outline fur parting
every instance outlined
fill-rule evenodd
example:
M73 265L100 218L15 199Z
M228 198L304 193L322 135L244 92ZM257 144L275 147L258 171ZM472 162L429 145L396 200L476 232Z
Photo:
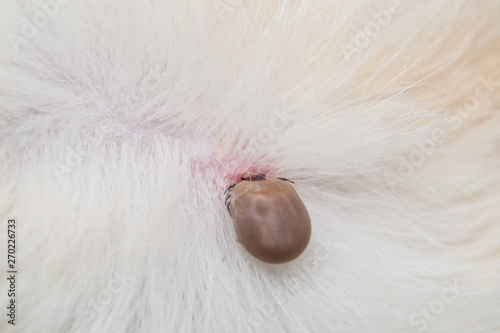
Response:
M500 5L494 1L261 1L221 0L209 1L39 0L0 2L0 274L7 274L7 219L16 219L17 245L16 326L8 324L9 280L0 278L1 332L73 333L80 332L346 332L358 333L451 332L500 332L500 24ZM247 171L291 179L311 216L312 236L308 248L297 260L283 265L267 265L256 260L237 242L232 220L224 205L224 190Z

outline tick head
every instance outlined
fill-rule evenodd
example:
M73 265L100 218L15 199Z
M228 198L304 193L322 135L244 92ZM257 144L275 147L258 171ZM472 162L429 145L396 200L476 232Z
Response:
M266 175L265 174L247 173L246 175L241 177L241 180L244 181L255 181L264 180L266 179Z

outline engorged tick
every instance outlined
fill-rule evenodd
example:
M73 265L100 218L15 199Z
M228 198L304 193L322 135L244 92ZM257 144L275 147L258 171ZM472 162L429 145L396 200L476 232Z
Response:
M275 264L288 262L298 257L305 249L309 242L311 234L311 223L307 209L291 184L293 182L284 178L268 178L263 174L250 174L246 177L241 177L241 181L229 186L225 192L226 196L225 204L234 221L235 231L240 242L250 254L262 261Z

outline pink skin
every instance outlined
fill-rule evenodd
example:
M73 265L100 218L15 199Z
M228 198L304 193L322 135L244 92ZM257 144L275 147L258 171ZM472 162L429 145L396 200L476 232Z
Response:
M218 174L223 175L224 179L222 186L225 188L233 184L241 181L241 177L246 177L248 173L261 174L265 174L267 178L272 178L276 172L270 166L269 160L263 156L248 156L244 145L237 149L236 144L232 145L228 144L222 145L218 145L215 141L209 140L183 138L182 142L190 151L198 163L192 164L194 168L193 173L197 170L204 171L214 171Z

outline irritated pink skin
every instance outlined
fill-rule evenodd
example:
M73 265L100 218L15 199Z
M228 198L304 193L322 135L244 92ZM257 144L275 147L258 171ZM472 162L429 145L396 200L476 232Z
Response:
M268 157L264 156L255 156L249 152L246 145L229 144L217 143L216 141L199 139L188 139L184 138L182 141L185 147L188 147L190 155L194 157L196 162L192 164L194 172L212 173L223 177L223 185L224 189L234 184L242 181L242 177L247 177L252 174L264 174L268 178L272 178L276 173L276 169L272 168ZM214 179L214 184L219 184L220 179ZM172 135L181 140L180 136L173 133Z
M276 172L270 165L269 158L262 156L252 156L250 161L245 144L240 149L234 148L236 144L228 148L228 145L220 145L213 141L200 139L194 140L183 139L183 143L189 150L191 155L195 156L196 161L193 172L199 171L206 173L215 171L215 174L222 175L224 182L224 186L227 187L235 183L240 182L242 177L246 177L250 174L264 174L268 177L272 177Z
M228 186L241 181L243 177L248 177L249 174L264 174L269 177L274 173L272 169L269 165L269 163L265 163L263 157L261 160L253 161L249 166L249 163L245 161L239 160L237 152L231 152L224 161L225 177L226 183Z
M241 158L241 152L234 150L224 155L222 158L219 158L217 167L224 176L226 186L229 186L235 183L240 182L242 177L248 177L249 174L264 174L268 177L272 177L275 172L265 160L263 157L252 161L251 163Z

